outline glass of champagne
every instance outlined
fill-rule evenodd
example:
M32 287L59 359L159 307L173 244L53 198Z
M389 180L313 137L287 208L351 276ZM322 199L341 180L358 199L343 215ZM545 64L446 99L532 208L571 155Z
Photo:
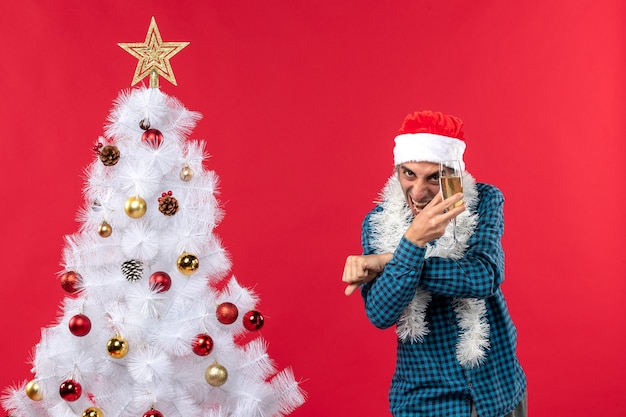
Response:
M440 188L443 198L445 199L455 194L463 191L462 172L460 160L447 160L441 162L439 165L439 174ZM453 244L457 243L456 228L456 218L452 219L453 225ZM460 200L451 207L456 207L462 204Z

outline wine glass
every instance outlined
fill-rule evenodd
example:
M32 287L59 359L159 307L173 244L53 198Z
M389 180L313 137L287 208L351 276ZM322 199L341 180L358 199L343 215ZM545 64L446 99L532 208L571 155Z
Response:
M443 198L445 199L455 194L463 191L462 171L460 160L446 160L439 163L439 174L440 188ZM453 245L457 243L456 228L456 218L452 219L453 227L452 229L453 233ZM462 204L460 200L450 207L456 207Z

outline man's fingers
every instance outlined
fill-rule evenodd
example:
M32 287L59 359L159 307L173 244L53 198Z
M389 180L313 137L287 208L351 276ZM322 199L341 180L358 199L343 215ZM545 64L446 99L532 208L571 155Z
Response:
M354 281L354 275L355 261L354 256L348 256L345 264L342 279L343 282L350 283Z
M349 269L350 267L348 263L346 261L346 266L345 264L342 277L342 281L345 282L349 282L349 278L350 274Z
M440 199L441 204L445 207L443 208L448 208L455 204L456 203L462 200L464 196L463 193L457 193L445 199L442 198L441 193L439 193Z
M348 283L353 283L361 280L367 276L367 267L366 263L361 256L349 256L346 261L342 278L342 281Z
M342 281L345 283L349 284L345 291L345 295L351 295L360 285L373 279L383 270L385 265L391 259L392 253L386 254L352 255L347 257L343 272Z
M361 285L358 283L354 283L349 285L345 288L345 295L348 296L349 296L356 291L356 289Z
M345 289L345 295L349 296L355 292L362 283L367 274L366 263L361 256L356 256L348 256L343 272L342 281L349 284Z
M465 205L463 199L463 193L457 193L441 201L436 208L436 210L445 213L446 217L451 216L450 218L456 217L459 214L465 210ZM438 194L441 195L441 193Z
M437 193L427 205L426 207L431 206L437 205L443 201L443 197L441 193Z

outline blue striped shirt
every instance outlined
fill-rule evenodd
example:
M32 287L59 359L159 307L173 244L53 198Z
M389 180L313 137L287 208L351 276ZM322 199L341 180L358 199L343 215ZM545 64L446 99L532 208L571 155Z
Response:
M526 379L516 355L516 330L510 317L500 285L504 279L504 254L501 243L504 227L503 209L504 199L502 193L494 186L476 183L479 199L476 209L479 219L475 232L468 242L469 247L461 260L436 257L425 258L426 251L403 237L385 269L375 280L361 286L367 317L375 326L383 329L394 325L414 295L417 287L430 291L433 296L426 313L429 331L422 342L403 342L398 339L396 367L389 394L391 412L397 417L413 416L454 417L470 416L472 400L480 417L501 417L512 411L522 398L526 388ZM478 298L486 300L487 316L490 328L489 337L490 346L484 364L471 370L460 365L456 358L456 346L459 329L452 301L456 298ZM383 209L379 204L366 216L362 226L362 242L364 254L375 253L370 244L371 235L370 215Z

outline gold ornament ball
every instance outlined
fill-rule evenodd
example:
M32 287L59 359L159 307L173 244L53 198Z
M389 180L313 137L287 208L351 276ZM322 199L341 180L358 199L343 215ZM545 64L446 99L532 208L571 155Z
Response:
M190 275L194 273L198 269L199 265L199 260L195 255L187 253L183 253L177 260L177 266L180 272L186 275Z
M105 221L104 221L99 225L98 229L98 233L100 236L105 238L111 236L112 232L112 228L110 224L109 224Z
M227 381L228 377L228 373L225 367L221 365L216 362L212 365L207 368L205 372L205 378L208 384L212 386L217 387L221 386Z
M43 399L43 396L40 384L36 381L34 380L30 380L32 381L28 382L25 388L26 393L29 398L34 401L39 401Z
M103 411L96 407L89 407L82 413L82 417L104 417Z
M137 219L142 217L146 214L147 206L146 201L142 198L138 196L134 196L129 198L128 198L125 204L124 208L126 213L129 217Z
M185 164L184 168L181 170L180 177L183 181L188 182L192 179L194 174L193 170L188 166L190 165Z
M127 340L118 335L110 339L107 343L107 351L110 356L116 359L120 359L124 357L128 354L129 350L129 345Z

